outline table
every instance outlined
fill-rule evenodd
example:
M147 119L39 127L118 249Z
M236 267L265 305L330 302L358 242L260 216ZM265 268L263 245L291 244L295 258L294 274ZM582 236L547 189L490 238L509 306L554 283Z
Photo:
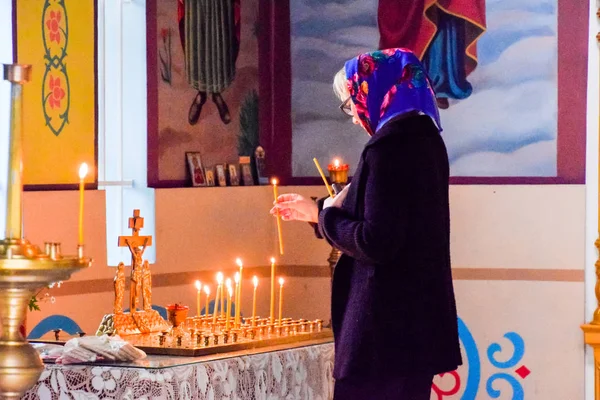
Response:
M109 399L130 400L147 399L274 400L279 399L324 400L331 399L333 394L333 380L332 376L334 356L332 339L322 339L295 345L285 345L211 356L191 357L150 356L135 363L116 364L64 365L47 364L37 384L24 395L23 400L55 400L72 399L76 400Z

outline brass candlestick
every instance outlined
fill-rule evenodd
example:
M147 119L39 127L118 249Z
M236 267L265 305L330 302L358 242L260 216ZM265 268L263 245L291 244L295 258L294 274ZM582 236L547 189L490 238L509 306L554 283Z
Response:
M4 65L4 79L11 83L11 117L9 140L9 161L7 203L6 239L0 241L0 397L8 399L17 399L36 383L43 369L43 365L37 352L26 341L20 333L19 329L25 318L29 299L41 288L54 282L68 280L73 273L91 265L91 259L83 257L82 250L75 256L63 256L60 252L60 244L55 243L51 246L45 246L45 252L22 237L22 164L23 160L22 147L22 85L28 82L31 74L31 65L14 65Z
M349 168L348 164L342 164L336 159L333 164L328 164L328 170L330 177L331 185L333 189L336 194L340 192L346 186L348 179L348 174ZM333 273L334 268L339 259L341 255L341 251L337 249L332 247L328 260L330 268L330 279L332 279Z

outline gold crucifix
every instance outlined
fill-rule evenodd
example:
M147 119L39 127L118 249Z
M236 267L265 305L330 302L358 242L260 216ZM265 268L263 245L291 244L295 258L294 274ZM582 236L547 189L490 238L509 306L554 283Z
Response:
M130 287L130 313L137 312L139 300L138 298L141 291L143 295L143 310L151 310L151 278L148 261L142 261L142 256L147 246L152 246L152 236L140 236L139 233L144 224L144 218L140 217L140 211L136 209L133 213L133 217L129 219L128 227L132 229L132 236L118 236L118 247L128 247L132 256L131 264Z

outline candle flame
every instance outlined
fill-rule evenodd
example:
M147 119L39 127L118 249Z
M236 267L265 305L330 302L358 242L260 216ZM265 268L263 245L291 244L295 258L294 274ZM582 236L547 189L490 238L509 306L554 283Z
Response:
M243 264L241 259L239 258L236 259L236 263L241 269L243 266Z
M284 282L284 278L279 278L279 282L280 286L283 286Z
M210 290L209 286L205 285L204 287L204 291L207 296L210 295Z
M273 257L271 257L270 262L271 260L271 264L275 264L275 258Z
M198 280L196 280L195 283L196 289L199 291L201 291L202 285L200 281Z
M240 281L240 276L239 272L236 272L234 276L234 281L237 285Z
M233 291L232 287L230 286L228 286L228 293L230 298L232 297Z
M79 172L79 177L82 181L85 178L88 172L88 167L87 163L83 163L80 165Z
M218 272L216 277L217 281L217 282L220 286L223 282L223 274L222 272Z
M336 168L340 166L340 160L336 158L335 160L334 158L334 165Z
M258 285L258 280L257 276L254 276L253 279L253 283L255 289Z
M232 282L230 278L227 278L225 282L225 284L229 291L230 289L231 291L232 283Z
M271 181L272 185L277 185L278 183L278 182L277 178L272 178Z

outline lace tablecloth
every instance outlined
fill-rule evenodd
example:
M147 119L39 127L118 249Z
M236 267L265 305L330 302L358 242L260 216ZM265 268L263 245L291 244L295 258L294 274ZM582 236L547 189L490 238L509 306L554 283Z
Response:
M322 344L273 352L243 356L159 369L147 369L134 367L76 366L47 365L37 384L22 397L27 400L100 399L126 399L130 400L147 399L274 400L279 399L324 400L331 399L333 394L333 381L332 377L334 354L333 343Z

